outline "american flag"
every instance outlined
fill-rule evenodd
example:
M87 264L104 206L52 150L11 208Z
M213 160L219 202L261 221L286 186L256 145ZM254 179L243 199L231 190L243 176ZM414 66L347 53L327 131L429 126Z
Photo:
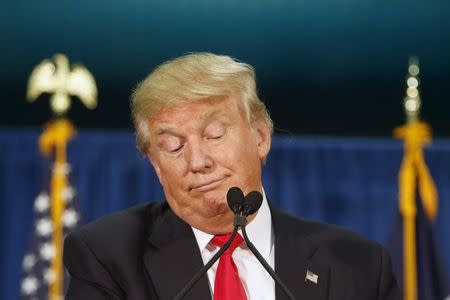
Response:
M305 282L308 281L310 281L316 284L318 283L318 278L320 277L316 274L308 270L307 270L305 278Z
M49 287L56 279L56 275L51 267L56 251L52 236L54 226L51 213L51 194L47 183L44 188L35 199L33 207L34 217L34 225L31 246L25 255L22 262L23 272L23 278L21 284L20 299L27 300L63 299L63 295L50 296ZM69 184L64 187L62 191L62 198L64 202L64 210L62 214L63 236L65 236L76 227L80 222L80 215L76 199L76 192L73 186ZM64 166L64 173L68 179L71 167L67 162ZM63 271L64 276L63 281L66 284L68 276L67 272Z

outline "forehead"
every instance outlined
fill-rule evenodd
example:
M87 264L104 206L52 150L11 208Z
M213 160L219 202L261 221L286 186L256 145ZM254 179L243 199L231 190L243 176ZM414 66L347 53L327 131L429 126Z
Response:
M230 97L231 98L223 98L192 101L183 101L164 109L149 120L149 129L152 134L158 134L167 129L175 129L184 127L188 124L201 123L206 122L217 117L226 117L235 122L239 117L243 116L242 112L236 100Z

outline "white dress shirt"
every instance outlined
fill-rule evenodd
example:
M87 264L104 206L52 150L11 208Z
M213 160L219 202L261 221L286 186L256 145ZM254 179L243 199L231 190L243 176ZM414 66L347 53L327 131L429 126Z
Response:
M275 282L253 254L247 247L244 241L234 252L232 256L238 269L239 275L249 300L254 299L272 300L275 299ZM274 242L272 229L271 214L264 191L263 191L263 202L255 217L246 227L247 234L249 239L267 262L274 269L275 265L274 252ZM209 242L215 235L208 234L192 227L196 239L205 265L215 254L220 248ZM211 294L213 297L215 276L219 260L207 272Z

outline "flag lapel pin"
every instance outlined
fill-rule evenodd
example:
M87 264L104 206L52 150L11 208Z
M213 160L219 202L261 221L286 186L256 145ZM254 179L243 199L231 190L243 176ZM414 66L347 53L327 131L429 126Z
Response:
M305 282L307 281L311 281L312 283L317 284L318 282L318 278L320 277L316 274L308 270L306 271Z

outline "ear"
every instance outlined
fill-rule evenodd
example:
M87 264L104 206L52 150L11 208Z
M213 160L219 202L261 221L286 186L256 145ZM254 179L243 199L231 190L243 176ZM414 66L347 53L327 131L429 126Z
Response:
M150 152L147 153L147 157L149 161L153 167L155 171L160 183L161 183L161 173L159 164L158 160L153 157Z
M271 147L271 133L268 124L264 121L266 120L261 120L259 121L255 121L253 128L255 132L256 136L256 140L257 144L258 154L262 163L264 164Z

